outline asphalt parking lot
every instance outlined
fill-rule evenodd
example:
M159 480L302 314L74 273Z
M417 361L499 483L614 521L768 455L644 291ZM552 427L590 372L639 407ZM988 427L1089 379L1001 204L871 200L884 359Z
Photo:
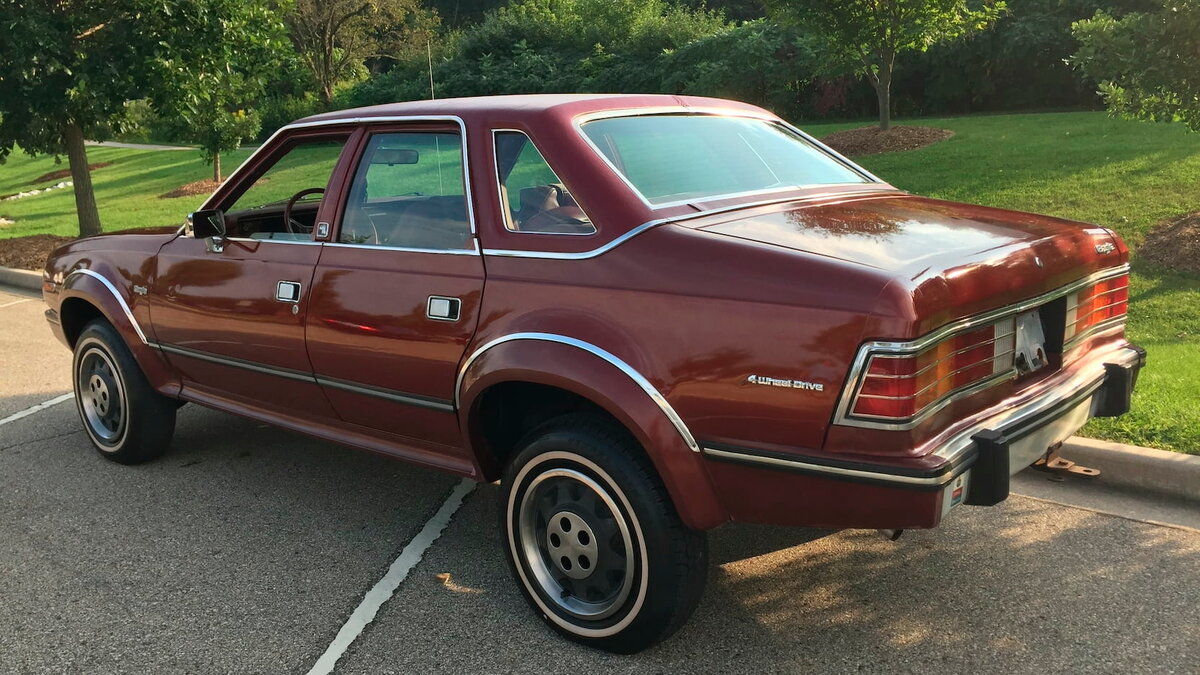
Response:
M352 614L406 548L424 555L335 664L337 673L544 672L751 672L1200 673L1200 530L1149 522L1136 496L1123 495L1118 516L1017 495L993 509L961 507L940 530L911 532L895 543L867 531L832 532L727 525L709 536L713 559L707 595L692 621L670 641L634 657L611 656L567 643L553 635L526 607L504 565L494 509L498 487L484 484L470 492L441 535L426 550L414 542L459 484L459 479L331 445L193 405L183 407L171 452L159 461L132 468L106 462L91 449L69 400L7 422L12 416L69 391L69 355L45 328L39 298L0 292L0 673L305 673L316 664ZM1056 487L1035 476L1028 492L1053 500Z

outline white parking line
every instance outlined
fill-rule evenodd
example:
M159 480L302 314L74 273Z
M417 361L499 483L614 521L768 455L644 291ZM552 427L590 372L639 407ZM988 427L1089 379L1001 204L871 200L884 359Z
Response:
M30 301L31 299L27 298L25 299L21 299L9 302L4 304L0 304L0 309L6 308L14 305Z
M19 412L13 414L0 420L0 426L12 422L13 422L73 398L74 393L68 393L38 404Z
M467 496L477 484L469 479L463 479L457 484L441 507L402 551L383 577L368 591L359 605L352 613L327 649L310 670L308 675L325 675L332 672L338 660L374 618L383 604L391 598L395 591L421 559L423 555L439 537Z

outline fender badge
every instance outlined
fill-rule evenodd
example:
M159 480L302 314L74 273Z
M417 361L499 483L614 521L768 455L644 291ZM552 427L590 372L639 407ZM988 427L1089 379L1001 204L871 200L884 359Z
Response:
M749 375L745 383L752 384L763 385L776 387L797 389L820 392L824 392L825 386L823 383L788 379L779 379L756 375Z
M1035 264L1040 268L1044 267L1044 264L1040 257L1036 256L1035 255L1034 260Z
M1095 245L1095 250L1097 254L1108 254L1112 253L1116 250L1116 246L1111 242L1103 242Z

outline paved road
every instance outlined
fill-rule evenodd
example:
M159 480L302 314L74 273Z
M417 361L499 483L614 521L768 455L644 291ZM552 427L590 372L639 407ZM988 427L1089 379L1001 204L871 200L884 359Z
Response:
M757 672L1200 673L1200 531L1162 526L1018 496L993 509L959 509L939 531L910 532L894 544L864 530L838 533L731 525L711 533L713 561L707 595L693 620L673 640L635 657L614 657L565 643L554 636L526 609L502 562L494 508L497 487L485 484L470 494L446 529L337 664L337 673L544 672ZM304 673L316 662L368 591L431 518L458 482L454 478L340 448L192 405L183 407L172 452L156 463L130 468L107 463L90 449L69 401L0 427L0 672L158 673L193 672ZM42 324L40 303L0 292L0 418L68 390L68 357ZM1135 518L1142 512L1136 501L1115 502Z

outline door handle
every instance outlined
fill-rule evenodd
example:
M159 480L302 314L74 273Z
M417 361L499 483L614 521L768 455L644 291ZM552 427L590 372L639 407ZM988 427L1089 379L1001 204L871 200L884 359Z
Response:
M302 285L298 282L286 281L280 281L277 283L276 300L283 302L294 303L298 303L300 299Z
M461 299L442 296L429 296L427 303L427 318L445 321L458 321L461 309Z

